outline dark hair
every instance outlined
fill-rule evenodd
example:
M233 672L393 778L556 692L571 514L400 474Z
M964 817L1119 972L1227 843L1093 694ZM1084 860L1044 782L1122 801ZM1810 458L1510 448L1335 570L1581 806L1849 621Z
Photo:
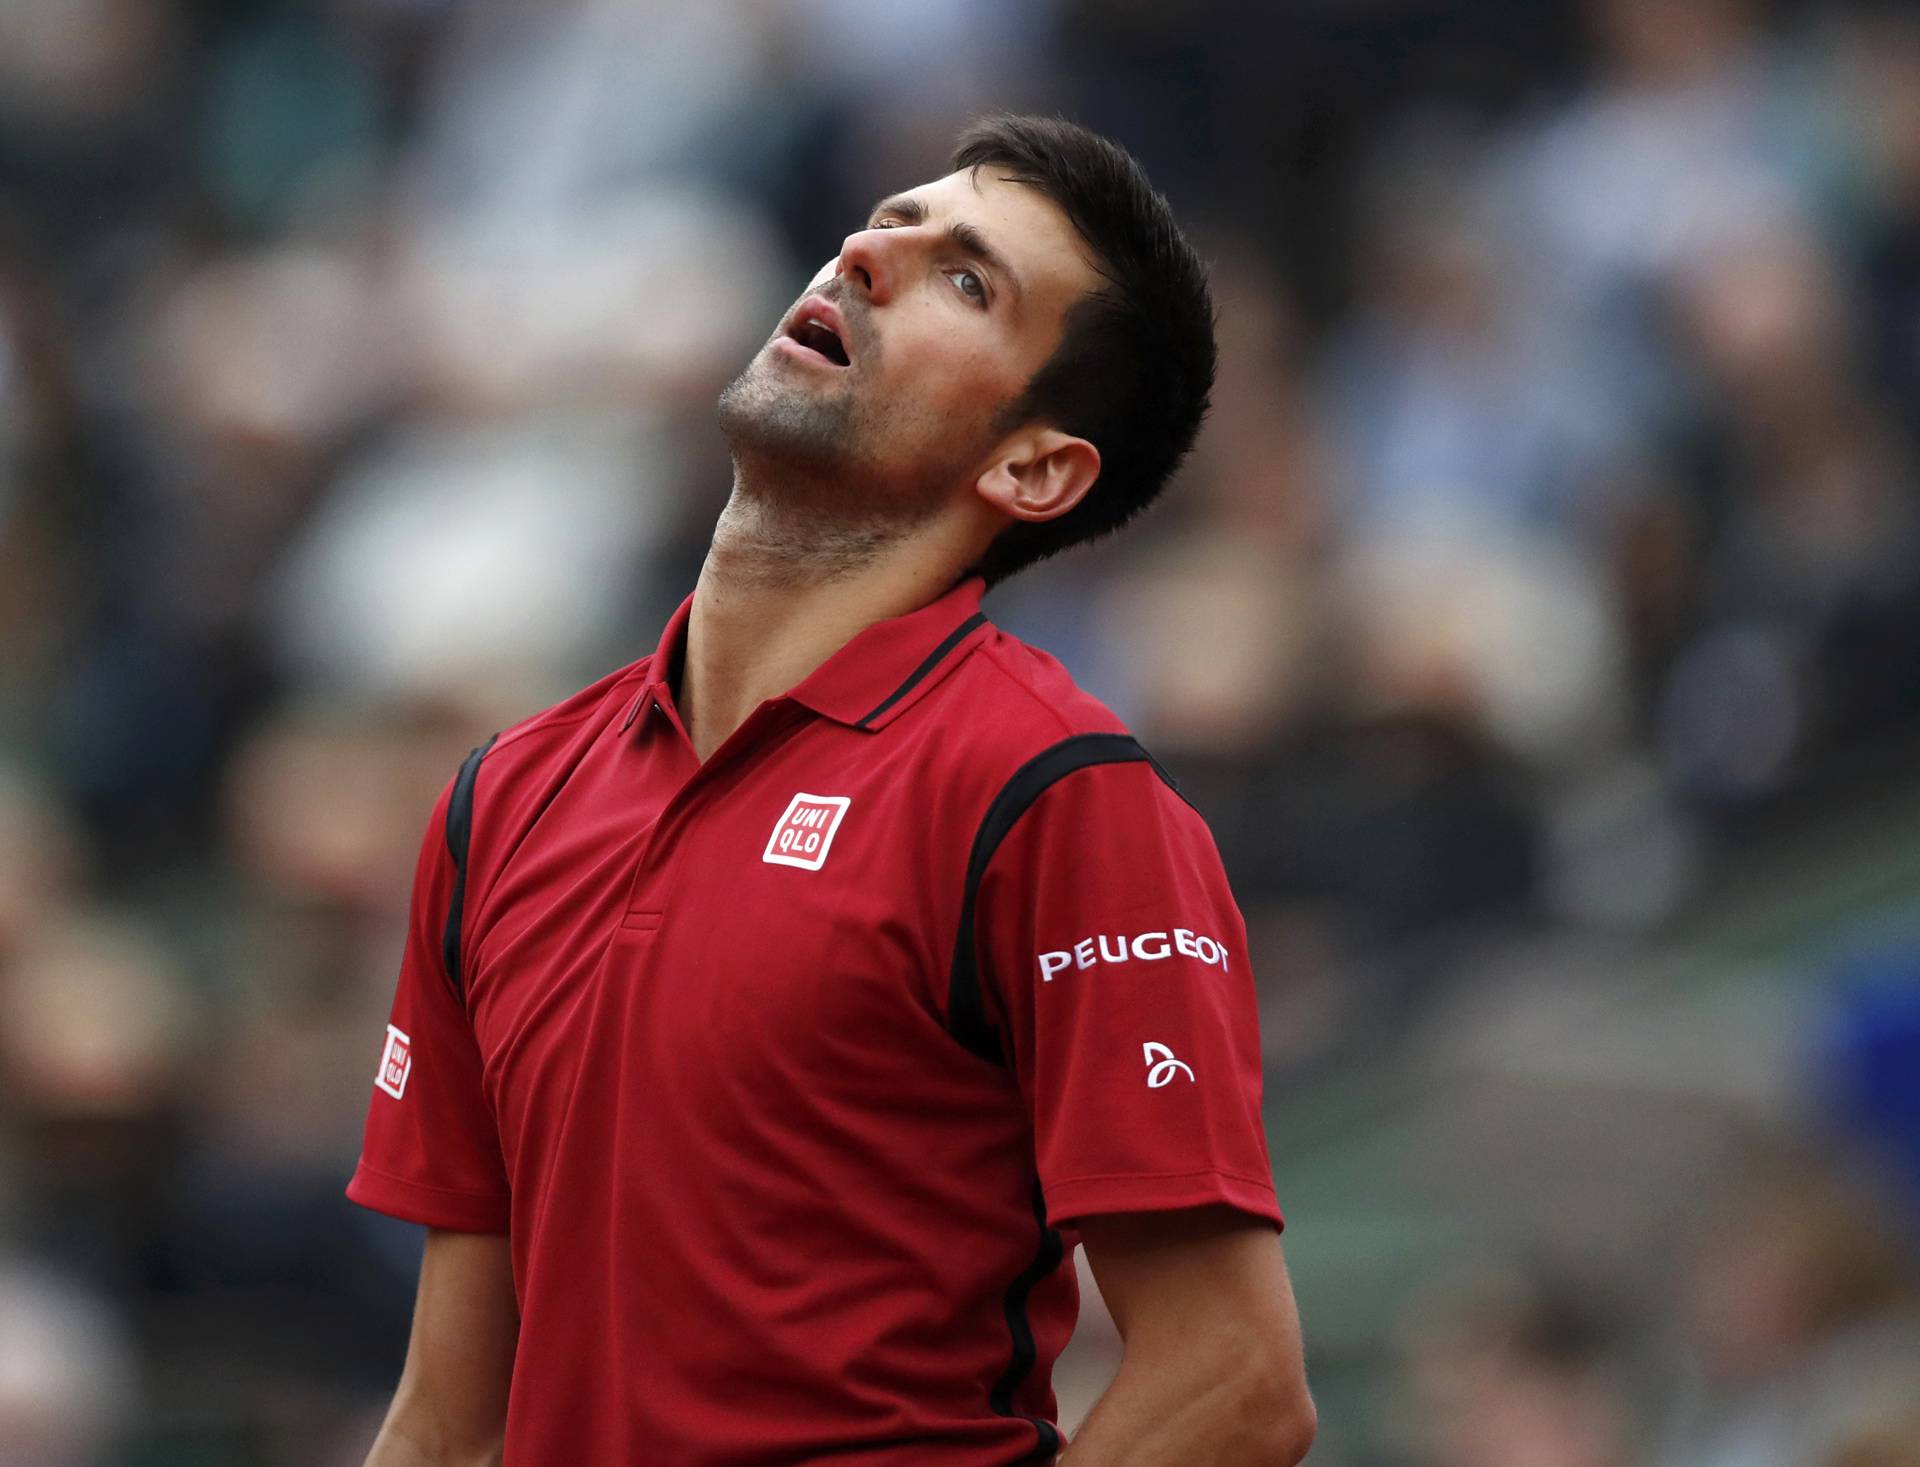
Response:
M950 162L954 172L991 167L1012 181L1032 187L1060 208L1091 252L1104 283L1070 310L1061 342L1004 415L1009 425L1041 420L1092 443L1101 453L1100 479L1078 506L1052 521L1015 523L995 538L976 567L992 584L1051 554L1118 529L1152 502L1191 447L1206 413L1217 360L1206 269L1137 161L1118 145L1063 119L999 113L976 118L960 135Z

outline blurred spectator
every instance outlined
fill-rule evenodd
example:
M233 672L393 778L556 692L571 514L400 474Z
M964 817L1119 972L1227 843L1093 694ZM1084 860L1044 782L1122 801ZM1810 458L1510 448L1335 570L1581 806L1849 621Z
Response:
M1682 330L1709 394L1716 468L1704 486L1703 515L1714 523L1698 595L1702 631L1677 659L1664 712L1665 749L1678 777L1712 795L1749 796L1780 786L1813 742L1851 736L1920 707L1920 675L1909 652L1920 629L1920 500L1896 419L1880 414L1860 379L1849 305L1837 262L1795 218L1761 217L1718 238L1676 269L1673 286Z
M39 1250L107 1289L132 1290L144 1282L154 1247L155 1205L171 1155L175 1103L190 1051L192 1011L169 952L139 924L98 912L74 911L41 926L13 954L0 990L0 1088L20 1147L39 1183L20 1219Z
M1654 1457L1664 1467L1793 1467L1826 1459L1886 1401L1920 1401L1920 1292L1913 1251L1876 1194L1807 1157L1743 1180L1713 1206L1686 1261L1679 1292L1684 1354Z
M1670 269L1675 249L1756 197L1814 197L1828 187L1830 121L1791 63L1761 26L1761 0L1585 0L1600 65L1594 86L1563 111L1517 137L1507 189L1518 248L1531 267L1527 278L1506 281L1537 302L1555 339L1579 341L1609 405L1658 424L1669 407L1674 380L1661 357L1648 293Z
M1904 1197L1906 1217L1920 1231L1920 943L1909 937L1876 933L1847 952L1836 966L1826 1020L1816 1035L1817 1047L1812 1054L1816 1094L1823 1115L1841 1137L1879 1167Z
M1626 1393L1606 1362L1602 1337L1580 1304L1510 1266L1465 1267L1432 1282L1408 1309L1399 1326L1404 1376L1401 1428L1408 1467L1625 1467L1634 1460Z
M1847 1434L1845 1439L1823 1463L1821 1467L1920 1467L1920 1412L1909 1401L1889 1401L1885 1410Z
M95 1298L48 1270L41 1260L0 1253L0 1458L13 1467L94 1467L129 1422L137 1405L135 1356L124 1325Z
M1109 674L1144 737L1177 758L1247 758L1299 721L1319 694L1326 506L1319 460L1322 447L1301 383L1302 327L1292 304L1247 240L1229 237L1214 268L1220 362L1209 425L1191 459L1173 507L1130 549L1125 579L1113 578L1102 611L1109 645L1128 649L1127 664ZM1204 640L1211 655L1196 659L1190 650Z
M1863 218L1863 282L1868 293L1866 327L1876 373L1895 403L1920 404L1920 17L1907 8L1889 5L1877 9L1843 34L1835 87L1856 100L1862 175L1855 207Z
M84 873L84 840L54 789L20 771L0 763L0 963L13 962L34 927L67 906L78 894Z

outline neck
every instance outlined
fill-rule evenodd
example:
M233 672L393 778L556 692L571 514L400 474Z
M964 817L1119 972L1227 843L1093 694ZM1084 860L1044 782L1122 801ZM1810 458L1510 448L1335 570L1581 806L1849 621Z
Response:
M882 524L830 524L811 511L784 512L775 500L743 493L737 482L699 576L690 617L676 703L697 755L704 762L759 704L796 686L864 628L923 607L951 587L968 563L967 555L952 553L931 525L914 529Z

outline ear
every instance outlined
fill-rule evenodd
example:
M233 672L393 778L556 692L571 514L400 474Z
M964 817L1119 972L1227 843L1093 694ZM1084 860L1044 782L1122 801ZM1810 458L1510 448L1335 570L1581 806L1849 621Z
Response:
M1079 504L1096 481L1101 467L1100 453L1089 441L1051 428L1028 427L1007 440L976 481L975 489L980 498L1011 518L1038 523L1060 517Z

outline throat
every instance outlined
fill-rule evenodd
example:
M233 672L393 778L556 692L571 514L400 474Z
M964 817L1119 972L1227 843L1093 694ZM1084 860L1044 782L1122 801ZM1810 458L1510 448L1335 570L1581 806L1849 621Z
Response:
M751 492L737 475L735 489L716 526L703 575L721 584L746 588L816 585L847 579L870 567L905 535L907 527L870 516L824 515L818 502L803 494Z

